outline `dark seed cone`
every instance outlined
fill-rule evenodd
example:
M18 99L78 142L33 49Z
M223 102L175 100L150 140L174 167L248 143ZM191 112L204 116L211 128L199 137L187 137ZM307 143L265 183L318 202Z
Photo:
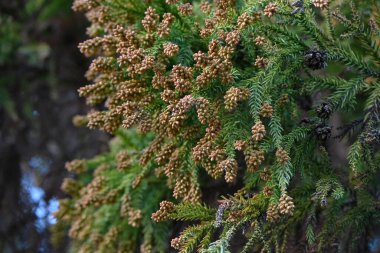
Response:
M327 66L326 59L327 61L327 56L326 52L322 51L318 49L310 49L304 53L304 60L307 67L314 70L321 69Z
M317 126L314 131L318 139L324 141L330 138L332 129L331 126L325 125L326 124L321 124Z
M332 112L332 110L331 106L327 103L322 103L317 109L316 111L319 118L326 119L327 119L331 116Z

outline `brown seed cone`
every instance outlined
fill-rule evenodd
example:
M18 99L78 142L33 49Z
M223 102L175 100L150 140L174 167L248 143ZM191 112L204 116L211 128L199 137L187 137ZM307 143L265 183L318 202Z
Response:
M247 141L240 140L236 140L238 141L235 141L234 146L235 149L239 151L243 151L247 148L248 144Z
M105 235L104 238L104 242L102 242L106 245L113 244L117 239L120 234L120 229L115 226L112 226Z
M181 65L174 65L170 76L172 79L177 90L181 92L186 92L190 89L192 84L191 82L193 78L192 69L193 68L183 66Z
M95 8L100 5L99 4L97 1L89 0L74 0L73 2L72 9L77 12L83 12L90 11L90 10Z
M145 13L145 16L143 20L142 19L142 24L146 31L150 33L154 31L156 28L158 24L159 19L159 15L157 14L156 13L155 9L154 9L151 7L149 7Z
M90 39L83 42L78 45L78 47L81 53L85 55L86 57L90 57L95 55L101 52L102 39L100 37L96 37L91 39Z
M231 7L232 7L235 2L235 0L216 0L215 3L216 7L220 9L225 10Z
M272 188L268 186L265 186L263 190L263 194L267 197L268 197L272 196L273 192Z
M191 179L187 176L180 176L180 177L176 179L174 188L173 193L173 197L177 199L184 198L186 197L188 192L190 191L192 183L190 180Z
M166 2L165 0L166 4L173 5L179 3L179 0L166 0Z
M212 150L211 151L212 145L211 141L207 141L203 139L201 140L200 140L192 150L192 157L195 162L198 163L202 162L204 160L209 161L209 155L211 154Z
M328 7L328 0L313 0L312 2L314 6L318 8L322 8L323 9Z
M264 37L260 36L257 36L255 39L255 44L259 46L260 46L264 45L266 41Z
M256 60L255 61L255 66L257 66L259 68L265 68L267 65L267 60L263 57L257 56Z
M223 9L216 9L215 12L215 19L220 22L221 21L225 21L227 17L228 11Z
M237 107L239 101L240 102L248 99L250 94L249 90L247 88L243 88L231 87L226 93L226 94L224 97L224 102L226 110L231 111Z
M169 13L165 13L163 16L163 20L162 21L158 27L157 29L157 33L161 38L166 37L170 35L170 27L173 22L175 18L173 14Z
M142 180L144 177L144 175L140 175L142 174L138 175L137 175L133 181L132 184L132 188L134 189L138 187L142 181Z
M165 167L164 172L167 177L172 177L177 174L182 164L180 154L180 150L178 149L174 150L170 155L171 155L169 161ZM164 162L163 160L162 162Z
M129 195L124 195L121 200L120 208L120 212L119 213L121 218L127 217L129 209L131 208L130 198Z
M193 95L187 95L180 99L178 103L174 105L171 113L169 121L167 125L167 129L165 129L169 134L175 136L181 129L185 121L188 117L188 113L191 108L192 108L196 101L192 96Z
M128 212L128 224L136 228L140 226L142 217L142 211L137 209L138 210L134 209L131 208Z
M247 13L243 13L242 15L238 17L237 24L239 30L241 30L245 28L251 24L255 21L254 17L251 16Z
M150 240L145 240L145 238L143 242L140 246L140 252L143 253L153 253L153 248L152 241Z
M117 168L119 171L123 171L127 169L130 165L130 157L129 152L125 150L118 153L116 157L117 163Z
M226 156L225 150L221 148L217 148L217 149L212 150L208 157L211 161L219 163L220 162L224 160Z
M274 204L270 204L268 207L267 212L267 220L270 222L274 222L278 220L279 218L280 220L279 210L278 206Z
M119 193L120 192L116 189L112 189L114 190L109 191L103 200L104 204L113 204L115 203Z
M197 98L195 103L198 117L199 121L203 124L207 124L212 118L213 114L211 108L210 102L206 99L202 97L198 97L200 98Z
M140 158L140 164L142 165L146 165L150 160L154 154L155 153L159 151L162 144L163 144L164 138L161 136L157 136L151 143L144 151Z
M200 127L196 125L194 125L190 127L187 127L184 131L182 135L185 140L193 140L200 136Z
M179 51L179 46L173 43L169 42L170 43L165 43L163 46L164 50L164 54L169 57L172 57L176 55Z
M212 39L209 44L208 47L208 56L212 59L216 58L218 55L218 51L219 53L220 46L217 40L213 39Z
M289 102L289 95L285 93L286 94L281 95L281 96L279 100L279 104L282 106L283 106Z
M208 56L204 53L201 51L199 51L193 55L194 61L196 62L195 67L200 68L204 68L208 65L209 61Z
M165 144L157 155L155 161L156 161L158 165L163 165L169 161L169 159L173 153L175 149L175 147L171 144Z
M141 119L137 128L138 129L140 133L145 134L146 134L152 130L152 119L147 117L144 117Z
M171 241L171 247L177 250L180 250L182 247L183 243L181 237L175 237L177 238L173 238Z
M218 165L224 172L225 170L225 179L227 183L231 183L235 182L237 175L238 169L238 165L236 161L236 160L231 159L227 159L219 163Z
M260 164L261 165L265 158L264 156L264 152L261 150L251 150L245 152L245 159L247 166L247 171L250 172L256 172L259 168Z
M225 38L226 42L229 46L236 46L239 42L240 38L239 31L233 31L228 33L227 32L226 39Z
M286 151L280 147L276 152L276 158L279 164L284 165L290 160L290 158Z
M184 202L193 203L200 203L201 201L202 193L200 188L199 185L195 184L196 183L191 183L190 189L186 194L183 199Z
M293 213L295 206L291 197L286 194L288 193L283 193L280 199L279 200L279 205L280 213L282 214L293 215Z
M206 160L207 161L202 161L202 165L206 171L212 178L217 179L222 176L223 172L223 170L218 166L214 163Z
M265 136L266 132L265 127L262 123L263 122L259 121L252 127L252 139L257 142L262 140Z
M273 112L273 108L270 104L264 103L266 104L263 104L261 108L260 115L265 118L269 118L272 117Z
M220 48L219 53L220 58L222 58L222 59L230 61L230 59L231 59L234 52L234 48L233 47L225 46Z
M159 222L161 222L167 220L170 213L174 211L174 203L167 201L162 201L160 204L160 209L154 213L153 213L151 217L154 221Z
M209 14L210 13L212 8L211 4L205 1L203 2L202 2L200 7L203 13L204 12L205 14Z
M93 111L88 114L88 126L90 129L94 129L98 128L110 133L113 133L118 129L122 122L122 117L119 113L114 110L110 110L112 111L103 111L101 112L97 111Z
M181 5L178 7L178 10L182 15L187 16L191 15L193 12L193 7L190 3L186 3Z
M226 40L227 32L222 30L223 31L218 31L217 34L220 41Z
M264 12L264 14L265 16L270 17L274 15L277 11L277 4L273 3L269 3L266 7L265 5Z
M268 168L264 168L264 169L260 174L260 178L265 181L269 181L270 180L272 175L271 174L270 170Z
M176 96L175 91L170 89L164 89L161 93L161 99L165 102L169 104L174 104L178 102L178 100Z

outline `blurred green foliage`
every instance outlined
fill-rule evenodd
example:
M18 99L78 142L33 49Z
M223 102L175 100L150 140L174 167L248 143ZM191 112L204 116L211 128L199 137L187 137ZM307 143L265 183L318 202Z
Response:
M7 88L8 85L14 77L14 76L8 74L6 70L8 65L13 65L14 59L16 55L17 50L20 45L20 24L16 23L11 17L7 16L0 16L0 69L3 69L5 73L0 76L0 107L3 107L8 114L14 119L17 119L16 114L14 108L14 104L8 91Z
M20 25L12 20L12 18L4 15L5 16L0 16L0 66L2 66L10 62L13 58L15 54L16 50L20 43L20 34L19 36L20 29Z
M32 24L36 26L40 25L44 22L48 21L50 18L68 14L71 10L71 0L29 0L22 8L15 10L15 13L0 13L0 69L2 73L0 77L0 108L4 108L5 112L15 121L18 117L15 108L15 102L13 101L11 93L12 83L16 83L21 86L25 83L16 71L23 71L24 66L39 67L43 67L44 60L50 55L51 51L48 45L39 41L31 37L26 30L28 25Z
M28 1L28 2L25 8L27 16L28 15L34 15L38 12L38 19L41 21L48 19L52 17L60 15L64 15L71 11L71 5L72 1L68 0L52 0L54 1L46 0L31 0L33 1Z

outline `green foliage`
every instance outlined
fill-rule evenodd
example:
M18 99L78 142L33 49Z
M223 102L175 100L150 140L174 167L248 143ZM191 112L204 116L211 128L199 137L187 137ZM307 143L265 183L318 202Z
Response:
M201 220L213 220L214 216L215 216L214 211L213 209L210 209L200 204L193 204L184 203L177 205L175 208L175 212L170 215L171 219L182 221Z
M131 167L124 172L110 171L101 174L107 179L108 189L119 189L131 199L132 207L142 209L142 229L131 228L124 222L129 234L123 237L135 251L140 231L149 231L141 247L147 242L152 247L147 252L164 249L162 241L167 234L159 234L160 239L156 240L153 235L156 228L149 220L154 208L161 207L151 216L158 222L169 219L182 226L182 230L172 242L172 247L182 252L294 252L295 248L307 245L320 252L335 252L337 243L348 252L361 252L359 241L367 236L379 221L379 207L374 193L379 191L376 176L380 135L378 79L380 75L379 60L378 3L357 9L352 5L333 1L320 5L315 1L304 0L301 7L288 5L286 1L228 0L211 1L208 12L206 2L192 1L192 6L174 1L107 1L87 5L80 1L74 2L75 9L87 11L94 26L103 28L102 33L91 33L94 38L80 45L82 52L90 56L103 55L91 65L88 75L94 84L80 88L89 103L105 104L104 110L87 115L88 126L115 133L115 129L138 128L141 132L120 132L122 145L112 148L110 153L87 163L99 161L116 167L123 162L114 162L116 151L126 150L133 153ZM247 240L235 247L231 242L234 236L244 236ZM102 220L115 209L99 209ZM102 62L104 56L110 57L114 63L110 66ZM337 152L338 146L347 148L348 154ZM137 188L133 187L136 177L142 180ZM173 21L167 21L168 13L172 13ZM162 35L163 25L170 33ZM109 12L100 12L100 8L106 8ZM91 177L84 183L95 182ZM360 18L362 13L371 13Z

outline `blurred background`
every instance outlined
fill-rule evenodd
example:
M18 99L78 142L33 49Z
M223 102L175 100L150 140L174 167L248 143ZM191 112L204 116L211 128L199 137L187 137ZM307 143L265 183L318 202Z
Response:
M0 249L0 253L35 252L65 252L68 244L67 238L58 248L53 248L50 243L49 225L56 222L52 214L58 207L57 199L61 197L60 185L67 172L64 169L64 162L77 158L88 158L106 149L108 138L104 133L73 127L72 117L77 114L83 114L87 109L84 102L78 97L77 89L86 82L83 76L89 63L79 52L77 46L79 42L85 40L86 21L83 15L73 13L71 9L72 0L0 0Z

